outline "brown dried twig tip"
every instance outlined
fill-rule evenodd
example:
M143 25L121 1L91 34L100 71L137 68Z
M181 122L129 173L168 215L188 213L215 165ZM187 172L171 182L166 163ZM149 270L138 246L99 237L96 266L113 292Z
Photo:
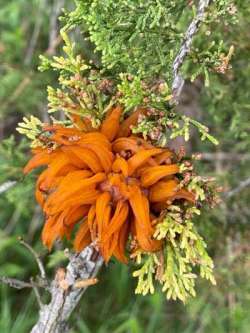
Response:
M73 287L76 289L79 289L84 288L89 286L94 285L98 283L98 279L96 278L90 278L92 279L88 279L76 281Z
M58 268L57 272L56 273L55 280L60 288L64 290L65 291L67 291L69 288L69 283L66 279L66 270L63 268Z

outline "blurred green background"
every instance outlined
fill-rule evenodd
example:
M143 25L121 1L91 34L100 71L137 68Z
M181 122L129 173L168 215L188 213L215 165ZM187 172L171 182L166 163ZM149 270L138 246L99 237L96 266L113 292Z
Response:
M211 286L206 282L198 281L197 297L184 306L178 302L168 302L161 293L146 297L134 295L135 282L131 275L131 268L121 265L114 261L100 273L100 281L98 285L89 289L71 318L72 332L90 333L131 333L195 333L250 333L250 231L249 227L250 209L249 137L250 123L250 67L249 63L250 11L245 1L238 1L239 23L220 32L226 44L235 46L235 54L231 62L232 68L224 75L211 73L209 87L204 88L203 78L199 76L193 84L187 82L179 111L191 114L209 126L212 132L220 141L220 145L216 147L209 143L200 143L199 139L194 135L188 147L189 152L202 152L203 157L198 166L202 174L214 176L225 191L222 203L213 211L207 211L197 222L198 228L208 243L208 249L215 262L215 274L218 286ZM17 240L20 235L39 252L43 254L47 269L52 274L55 269L65 261L60 243L56 252L48 254L42 246L39 235L43 221L43 217L33 198L33 175L23 178L22 169L29 156L27 142L19 137L14 129L23 116L33 114L46 121L47 99L46 86L56 81L52 73L40 73L36 70L39 63L39 54L53 55L60 50L61 40L58 36L58 17L61 7L71 5L62 0L0 0L0 186L9 180L18 180L17 185L0 194L0 275L27 280L37 274L37 266L31 255ZM28 331L36 321L39 311L34 294L29 290L17 290L0 284L0 333L23 333ZM79 39L79 35L76 31L74 38Z

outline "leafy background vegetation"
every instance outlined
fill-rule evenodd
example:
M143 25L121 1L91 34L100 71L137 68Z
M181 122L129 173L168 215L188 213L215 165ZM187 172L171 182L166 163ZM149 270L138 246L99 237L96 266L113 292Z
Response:
M203 281L198 282L197 297L189 301L185 306L178 302L168 302L161 293L146 297L134 295L135 282L131 275L131 267L123 266L114 261L107 267L103 267L98 285L89 289L71 319L72 332L97 332L134 333L141 332L152 333L156 332L191 333L195 332L242 333L249 332L250 320L249 313L250 304L249 209L250 187L243 186L250 177L248 169L250 140L249 139L250 120L249 111L250 78L249 55L249 6L243 1L236 1L238 22L234 24L230 23L217 27L215 39L217 48L223 38L226 51L234 44L235 52L230 62L231 68L224 74L214 71L206 65L211 55L208 47L210 33L215 27L208 22L203 27L202 33L196 40L189 60L185 65L184 74L193 73L194 82L188 81L185 87L179 111L190 115L208 125L221 144L215 146L208 142L201 143L197 133L192 133L190 142L186 145L189 153L198 152L204 153L199 165L200 172L205 175L216 176L218 182L225 190L222 203L213 211L208 211L196 222L200 232L208 241L208 250L215 262L215 274L218 286L212 286ZM56 267L65 261L60 244L56 252L48 254L42 246L39 238L43 217L33 198L33 176L23 178L21 170L28 158L28 143L15 132L16 124L25 116L33 114L46 121L47 101L46 87L57 81L53 72L39 72L37 68L39 64L39 54L51 55L59 51L62 42L58 34L57 9L65 5L64 1L18 0L0 0L0 163L0 185L8 180L17 180L18 184L8 191L0 195L0 275L18 278L26 280L37 274L37 267L31 255L18 241L18 236L23 236L38 252L43 254L47 269L52 274ZM17 291L1 284L0 289L0 332L27 333L36 320L38 312L38 307L33 292L28 290ZM86 57L93 52L88 41L83 40L77 29L71 36L77 42ZM216 1L217 5L226 6L228 1ZM115 71L118 64L114 61Z

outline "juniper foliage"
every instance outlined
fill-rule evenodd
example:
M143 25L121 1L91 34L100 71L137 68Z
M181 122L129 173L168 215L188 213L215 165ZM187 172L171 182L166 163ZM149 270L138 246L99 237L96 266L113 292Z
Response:
M165 297L157 292L144 298L132 295L135 280L131 278L131 268L111 264L109 270L104 269L101 283L87 293L79 309L72 317L72 323L76 332L92 332L129 331L134 332L147 331L148 333L169 331L190 333L196 331L225 333L232 330L245 333L249 332L249 317L247 313L249 306L248 292L249 288L249 233L248 229L249 213L248 207L249 197L249 188L245 188L217 209L195 219L195 226L208 242L208 249L215 261L215 272L218 285L214 288L200 280L197 286L199 297L189 300L185 308L176 303L165 303ZM249 53L247 32L249 28L249 7L245 1L214 1L209 11L209 16L215 19L204 22L195 40L190 54L182 70L186 80L195 78L195 85L205 79L208 87L199 93L199 103L202 110L197 119L210 128L212 133L220 142L218 148L204 141L201 145L196 135L191 133L192 151L199 151L212 154L212 160L204 161L199 165L202 173L215 175L226 190L237 187L240 181L249 178L247 154L249 143L249 78L250 70L248 61ZM32 78L19 95L9 102L9 97L23 79L27 77L30 67L23 64L24 52L27 48L36 16L38 1L30 1L28 10L26 1L11 1L1 0L1 41L0 46L1 66L1 139L14 131L15 124L25 115L31 115L36 111L41 120L44 115L43 109L47 82L56 89L54 72L48 71L41 74L36 71L38 54L46 52L48 41L48 25L50 6L43 12L42 29L32 62ZM31 179L27 179L0 197L1 217L1 274L21 278L27 278L36 272L32 257L28 258L26 252L22 251L16 240L17 235L23 235L40 250L39 231L43 221L32 200ZM18 293L18 301L16 292L3 287L1 291L1 314L0 327L3 332L25 332L33 325L37 311L32 294L27 303L29 292L25 291ZM26 144L16 145L15 142L1 141L1 182L10 179L19 179L20 171L27 158ZM70 34L72 39L79 41L76 45L78 51L88 62L91 57L95 69L103 69L101 65L100 51L94 54L85 47L90 44L72 30ZM89 38L86 26L83 22L81 15L77 18L77 9L71 18L66 17L66 22L79 25L84 37ZM128 113L138 102L133 101L134 94L124 84L127 95L123 93L123 98L126 102ZM228 56L231 45L235 47L225 75L217 70L223 64L222 57ZM192 8L188 7L188 16L179 23L179 30L184 32L187 24L192 17ZM119 72L117 64L111 69L107 69L104 74L108 77ZM164 83L165 96L169 96L172 82ZM217 160L221 153L226 153L227 160ZM26 222L32 219L34 223L32 230ZM57 265L61 262L56 259L51 265ZM34 14L27 17L27 10ZM13 158L18 153L22 158ZM140 93L140 98L148 97ZM141 78L136 72L133 77L137 77ZM184 105L188 104L190 100L185 100ZM6 153L12 150L11 157ZM237 156L242 156L240 162Z
M103 117L112 104L119 102L125 106L125 112L134 112L136 107L146 107L151 111L139 121L139 125L133 129L134 133L142 132L144 137L154 139L153 135L155 130L156 144L164 146L168 140L167 127L171 133L169 137L183 136L186 142L189 138L190 124L196 125L202 135L201 140L208 138L214 143L219 143L208 132L207 128L196 120L174 114L174 120L170 118L171 103L169 103L172 88L168 88L168 81L171 85L171 79L163 75L166 70L165 63L169 65L168 71L171 73L173 58L180 46L179 37L176 21L181 22L183 11L188 18L188 12L184 2L171 2L167 5L160 1L148 4L144 1L137 4L127 1L121 1L116 3L109 1L103 3L96 1L90 3L78 1L76 11L66 14L65 25L61 30L61 36L64 42L64 56L54 56L51 60L41 56L42 63L40 67L42 71L52 69L58 73L59 88L48 87L49 112L62 111L69 118L63 121L65 125L71 121L71 115L87 116L91 120L94 127L98 127ZM144 294L154 291L153 279L159 280L163 287L162 291L167 291L167 298L179 299L185 302L188 295L195 295L193 266L200 266L202 276L215 283L212 272L213 264L205 249L203 239L191 228L190 215L187 224L189 235L178 246L174 239L182 238L182 231L175 233L175 224L186 223L185 214L179 216L179 222L175 218L171 229L173 237L172 242L167 233L163 236L165 249L163 254L166 259L161 262L157 261L155 255L146 254L145 262L141 261L141 252L137 256L137 262L143 266L133 274L139 278L136 292ZM90 37L96 51L100 52L101 66L100 70L94 69L92 59L85 61L80 54L75 53L76 45L70 41L69 31L82 23L85 27L85 31ZM26 120L19 125L18 131L32 139L32 146L44 144L38 142L40 121L33 117L30 121ZM183 172L183 182L189 175L189 181L184 183L202 200L209 199L201 186L190 177L190 165L186 170L184 163ZM161 29L167 29L168 40ZM167 219L170 214L167 210L163 212ZM155 54L156 49L162 53L162 57ZM191 245L197 249L190 254ZM157 272L161 269L163 274L159 277ZM52 118L53 123L63 122ZM163 239L157 233L156 238ZM132 37L127 37L133 30ZM176 48L172 47L174 39ZM178 278L175 274L179 269ZM113 73L108 78L107 73ZM153 48L152 41L156 43Z

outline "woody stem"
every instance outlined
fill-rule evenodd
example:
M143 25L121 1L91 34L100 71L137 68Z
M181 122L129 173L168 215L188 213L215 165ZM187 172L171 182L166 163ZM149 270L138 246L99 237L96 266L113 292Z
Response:
M173 77L172 92L173 96L172 100L172 104L178 104L184 83L184 80L180 74L180 70L187 55L190 51L191 46L193 41L193 39L205 17L206 11L212 0L200 0L197 7L197 11L196 15L188 27L185 33L183 41L178 53L174 59L172 68L173 70Z
M103 263L103 259L93 246L91 245L84 249L81 253L75 254L71 257L68 265L65 271L58 271L50 287L51 299L49 304L43 305L39 313L39 319L31 331L31 333L63 333L67 332L67 321L79 302L82 296L87 288L86 284L82 284L84 287L80 289L76 282L80 281L92 279L96 276Z

